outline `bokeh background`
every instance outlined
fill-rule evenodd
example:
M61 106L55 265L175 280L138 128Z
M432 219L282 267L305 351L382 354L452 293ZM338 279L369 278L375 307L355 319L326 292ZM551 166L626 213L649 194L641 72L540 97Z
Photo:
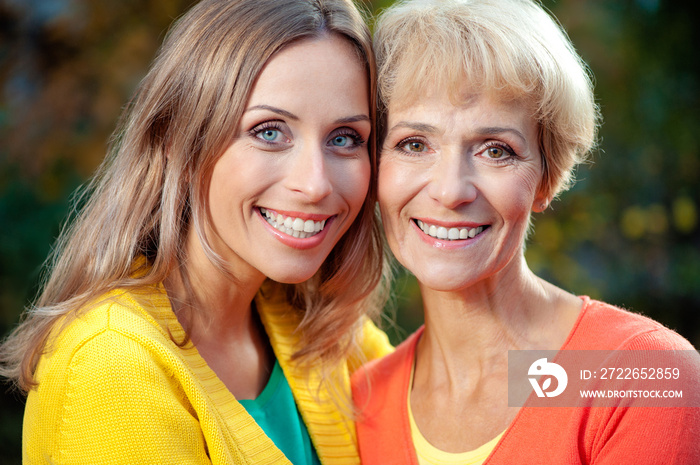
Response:
M574 293L585 294L643 313L673 328L700 347L700 104L700 28L696 28L700 7L697 1L643 0L543 0L543 4L558 17L596 77L596 95L604 115L600 148L590 164L578 170L579 183L535 221L535 232L528 245L527 256L533 271ZM145 72L170 23L192 4L192 0L0 0L0 337L15 325L23 308L36 293L42 265L70 208L71 193L92 174L101 160L118 115ZM0 463L20 463L22 397L0 388ZM400 272L393 307L398 323L387 327L395 343L422 323L420 297L413 277ZM367 2L368 8L377 11L390 1Z

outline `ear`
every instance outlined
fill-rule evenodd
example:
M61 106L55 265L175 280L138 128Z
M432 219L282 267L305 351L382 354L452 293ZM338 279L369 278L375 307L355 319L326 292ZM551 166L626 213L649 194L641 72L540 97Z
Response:
M553 199L549 196L544 195L544 193L539 193L535 198L532 205L532 211L536 213L540 213L546 210Z

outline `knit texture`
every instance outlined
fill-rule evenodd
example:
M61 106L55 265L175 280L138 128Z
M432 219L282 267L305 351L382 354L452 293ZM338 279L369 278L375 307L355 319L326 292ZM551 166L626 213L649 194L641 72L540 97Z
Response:
M526 402L483 465L540 464L655 465L659 464L700 465L700 407L529 407ZM412 441L407 407L410 376L417 343L424 328L420 328L387 357L368 364L352 376L353 399L363 415L356 425L362 465L418 465ZM693 350L692 345L678 334L647 318L583 296L583 307L578 319L561 350ZM700 366L695 362L681 368L689 379L700 379ZM699 397L700 385L684 387L684 396Z
M181 347L173 341L185 341L185 333L172 310L163 285L156 285L140 291L115 290L99 299L86 311L64 328L56 328L36 371L37 387L28 394L23 427L23 463L92 464L122 463L139 464L280 464L289 462L210 368L190 342ZM320 374L314 370L308 375L290 361L300 337L295 332L301 316L287 304L283 296L261 291L256 298L256 304L276 356L287 378L322 464L358 464L354 425L339 412L328 391L320 388ZM362 348L369 359L388 353L391 349L386 336L368 321L363 328ZM345 384L336 388L348 390L351 363L341 367Z

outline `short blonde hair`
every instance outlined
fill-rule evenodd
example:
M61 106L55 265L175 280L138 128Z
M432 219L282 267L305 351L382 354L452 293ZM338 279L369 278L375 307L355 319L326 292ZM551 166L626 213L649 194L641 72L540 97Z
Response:
M530 104L539 127L539 144L544 167L540 190L547 198L552 198L572 184L574 166L584 161L595 144L599 115L594 99L592 81L587 67L574 49L565 32L540 5L530 0L411 0L398 2L383 12L377 21L374 42L379 72L380 139L383 135L387 108L393 102L409 103L413 95L421 95L436 87L457 99L464 90L488 94L504 99L523 99Z
M186 13L172 28L137 93L122 116L109 155L85 191L85 205L60 236L48 264L42 293L24 315L24 320L0 347L0 372L26 391L34 385L33 374L50 332L59 320L70 321L90 301L115 288L134 289L161 282L186 262L185 243L189 231L196 230L210 259L225 274L226 266L209 244L205 232L212 220L207 206L209 183L215 162L231 143L257 77L273 55L295 41L335 34L352 43L368 79L371 120L375 121L376 70L369 29L352 0L203 0ZM302 345L296 354L304 361L325 367L330 373L335 363L352 350L365 313L375 307L368 302L382 274L382 242L375 214L376 146L374 136L369 143L372 178L370 191L356 220L311 280L299 285L281 285L291 304L304 314L301 325Z

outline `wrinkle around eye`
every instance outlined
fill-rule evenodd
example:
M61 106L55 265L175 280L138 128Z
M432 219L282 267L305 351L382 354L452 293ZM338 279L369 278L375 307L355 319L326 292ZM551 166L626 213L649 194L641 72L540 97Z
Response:
M392 149L398 152L411 156L416 156L430 152L431 150L429 143L424 138L417 136L410 136L401 139L398 143L393 146Z
M484 146L477 151L477 155L484 158L487 162L499 164L513 163L520 159L518 154L508 143L497 141L489 141L484 144ZM492 157L490 152L495 149L501 151L501 156L497 157Z

